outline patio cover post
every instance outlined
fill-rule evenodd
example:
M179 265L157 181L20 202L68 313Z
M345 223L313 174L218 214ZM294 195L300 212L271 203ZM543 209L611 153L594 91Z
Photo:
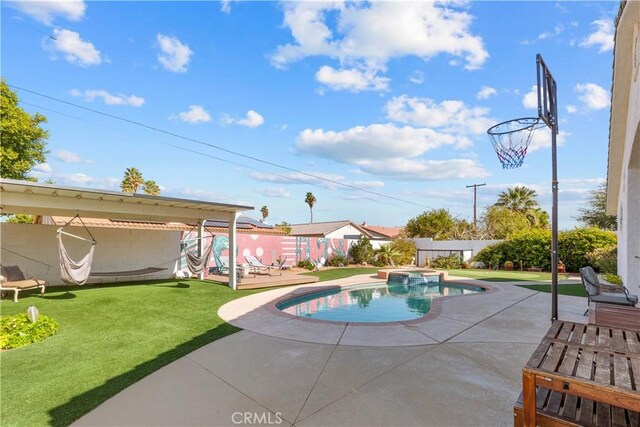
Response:
M203 238L205 229L204 228L204 224L205 220L201 219L198 223L199 225L197 230L198 244L198 257L202 257L204 255L205 251L205 243ZM203 280L205 276L205 271L203 270L199 275L199 280ZM205 265L206 267L206 263L205 261Z
M240 213L234 212L229 215L228 227L229 253L229 285L233 290L237 290L237 270L236 266L237 262L236 255L236 229L237 219Z

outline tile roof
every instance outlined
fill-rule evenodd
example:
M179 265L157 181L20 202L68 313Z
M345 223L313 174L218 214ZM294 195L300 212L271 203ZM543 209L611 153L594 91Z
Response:
M341 221L321 222L313 223L291 224L291 231L290 235L295 236L311 236L309 237L319 236L323 237L343 227L350 225L357 229L369 237L370 233L365 230L360 226L348 220L343 220Z
M164 222L127 220L92 218L81 218L85 225L89 227L106 228L137 229L167 231L189 231L193 229L194 224L171 222L166 223ZM286 235L281 229L265 224L259 222L247 217L239 217L236 229L238 233L280 235ZM205 225L207 229L213 232L228 232L228 222L224 221L206 221ZM71 220L71 217L49 216L40 223L62 226ZM80 226L81 222L76 218L70 225L76 226Z
M385 237L392 238L399 237L403 230L403 227L398 227L378 226L365 224L361 224L361 227L373 233L381 235Z

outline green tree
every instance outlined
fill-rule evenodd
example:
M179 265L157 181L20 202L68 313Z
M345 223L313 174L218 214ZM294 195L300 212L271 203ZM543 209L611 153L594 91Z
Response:
M505 191L501 192L498 196L498 200L495 205L504 207L510 210L518 211L524 213L530 209L536 209L539 205L536 199L537 194L534 190L523 186L516 186L514 187L510 187Z
M35 223L36 218L34 215L24 214L14 214L16 215L12 215L8 216L7 221L8 223L23 224L31 224Z
M602 183L598 188L590 192L590 198L588 202L588 207L578 209L579 215L575 216L574 218L586 226L599 228L603 230L607 230L616 231L617 227L617 215L608 215L606 212L606 183Z
M292 229L291 225L288 223L284 221L282 221L282 222L275 225L275 226L283 231L288 235L291 233Z
M38 113L31 115L19 107L19 99L17 94L10 89L3 77L0 84L0 176L4 178L17 179L30 179L27 175L33 166L45 162L47 152L45 148L49 134L47 130L41 129L41 124L48 122L46 117Z
M149 195L156 196L160 195L160 188L156 182L152 180L145 180L143 186L143 191L144 193Z
M349 256L353 262L353 263L358 264L370 263L375 255L374 250L370 242L369 238L364 235L361 235L356 243L352 244L349 250Z
M514 234L531 228L529 220L524 213L499 206L494 205L487 208L481 219L485 233L486 238L493 239L504 239L508 238Z
M398 254L393 258L394 262L398 265L406 265L411 264L414 259L416 255L416 246L414 241L404 238L396 238L389 243L389 246Z
M415 237L432 238L435 240L445 240L451 237L452 231L456 226L456 221L447 209L434 209L429 211L426 211L416 217L409 220L404 230L408 237Z
M375 252L376 259L381 262L382 262L386 265L390 265L395 266L395 259L400 256L400 252L393 247L389 244L384 244L379 247Z
M306 195L305 199L305 203L309 205L310 210L311 218L310 222L313 223L313 207L316 201L316 197L311 192L307 192Z
M265 204L260 210L260 211L262 215L262 219L264 222L269 215L269 210L267 206Z
M130 167L125 170L123 178L121 182L120 186L123 192L132 193L136 193L139 188L145 184L142 174L138 169L134 167Z

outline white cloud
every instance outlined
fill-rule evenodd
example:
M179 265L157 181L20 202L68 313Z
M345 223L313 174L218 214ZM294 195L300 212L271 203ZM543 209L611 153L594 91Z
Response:
M54 156L56 159L65 163L88 163L86 164L92 163L91 161L83 158L77 153L71 151L63 150L59 150L55 152Z
M290 197L290 192L282 187L269 187L265 188L258 188L257 191L261 194L266 197L277 198L286 198Z
M209 113L200 105L190 105L188 111L178 113L178 118L183 121L193 124L197 124L211 121L211 117Z
M578 110L579 109L575 106L570 104L566 106L566 110L569 114L573 114L577 112Z
M473 16L469 14L464 2L413 2L409 3L387 2L290 2L284 4L284 26L289 28L294 39L292 43L278 46L271 56L271 63L281 69L293 62L311 56L325 56L338 60L343 67L357 64L371 71L384 71L389 60L405 56L416 56L427 60L443 53L461 59L467 69L476 69L481 67L489 56L481 37L471 33ZM335 31L329 27L327 20L335 20Z
M231 10L231 0L221 0L220 3L220 9L223 13L230 14Z
M337 70L329 66L324 65L319 69L315 76L317 81L325 85L333 90L348 90L352 92L369 91L382 91L388 89L388 84L390 79L377 76L375 72L370 70L359 70L355 68L349 69L341 69Z
M537 41L550 39L559 36L566 28L561 24L557 24L552 31L545 32L541 33L533 40L525 40L520 43L526 45L531 45L536 43Z
M539 129L535 130L531 138L530 144L526 153L530 153L544 148L551 148L551 136L550 129L546 126L541 126ZM562 130L558 133L556 141L558 146L563 146L566 142L568 136L571 134Z
M247 113L245 118L235 118L228 115L225 115L222 120L224 124L234 124L243 126L251 128L255 128L261 126L265 121L263 116L253 110L249 110Z
M579 45L583 47L592 47L597 46L599 49L599 53L607 52L614 48L614 26L612 21L608 19L603 19L594 21L590 24L596 28L596 30L583 40Z
M476 98L481 100L491 98L489 97L493 96L497 94L497 90L495 88L488 86L482 86L480 90L476 95Z
M489 109L481 107L468 107L464 102L456 100L447 100L437 103L428 98L409 97L405 95L392 98L385 106L387 117L395 121L420 126L439 128L444 131L465 134L469 133L478 135L483 134L495 121L487 116ZM461 139L462 146L471 144L468 139Z
M296 147L299 152L331 159L340 162L358 164L363 160L381 160L400 157L415 157L441 146L458 144L465 142L459 137L438 132L428 128L398 127L392 124L373 124L368 126L359 126L343 131L326 131L322 129L306 129L299 134L296 140Z
M70 63L86 67L92 65L99 65L103 60L100 51L96 49L92 43L81 39L79 33L64 29L53 29L53 37L46 40L45 48L54 52L59 52L63 54L65 59Z
M77 89L71 89L71 96L82 97L87 101L92 101L100 97L106 105L127 105L137 107L142 106L145 102L144 98L133 95L118 94L114 95L105 90L89 90L81 91Z
M291 185L296 184L308 184L333 190L337 189L350 190L354 190L336 183L340 183L355 186L365 189L373 189L382 187L385 184L380 181L359 181L351 182L341 175L318 172L294 172L281 174L261 172L251 172L250 177L255 180L262 182L269 182L279 184Z
M610 95L609 91L594 83L584 83L575 85L574 91L579 94L579 98L587 109L592 110L601 110L609 107L610 103Z
M538 98L537 87L538 86L534 85L529 92L524 95L522 101L523 106L528 109L537 109L538 107Z
M425 79L425 73L419 70L416 70L408 77L409 81L415 84L420 84L424 83Z
M45 25L52 25L54 20L58 17L71 21L78 21L82 19L86 10L86 6L83 0L38 0L36 1L24 0L12 1L6 2L9 6L19 10Z
M92 176L82 173L64 173L46 172L34 171L29 175L40 180L52 179L57 185L80 187L85 187L109 190L119 190L120 179L110 177L98 177Z
M430 160L404 159L397 158L380 161L372 161L362 162L359 166L362 171L372 174L386 176L395 179L408 181L413 180L417 181L432 180L479 178L487 177L490 174L474 160L468 159Z
M52 171L52 169L49 163L40 163L42 164L35 165L33 168L34 171L46 173L51 173Z
M158 54L157 59L164 68L170 71L178 73L183 73L187 71L187 66L191 59L193 52L187 44L183 44L178 38L164 35L159 33L157 37L158 46L161 52Z

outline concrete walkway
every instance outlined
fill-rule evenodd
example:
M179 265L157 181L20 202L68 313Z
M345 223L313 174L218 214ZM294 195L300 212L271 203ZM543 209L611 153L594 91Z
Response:
M261 332L257 317L246 319L251 328L216 341L157 371L110 399L75 423L80 426L150 425L205 425L210 426L258 425L336 426L513 426L512 406L521 389L521 367L526 362L549 327L550 295L532 291L506 283L493 284L501 290L487 295L445 299L441 315L428 322L430 344L373 347L377 335L372 326L367 334L359 335L365 345L347 345L345 339L349 327L342 327L337 340L327 343L309 342L298 332L293 336L287 333L283 321L278 334L267 328ZM585 298L560 296L560 319L584 322ZM318 332L313 328L308 335L315 336Z

